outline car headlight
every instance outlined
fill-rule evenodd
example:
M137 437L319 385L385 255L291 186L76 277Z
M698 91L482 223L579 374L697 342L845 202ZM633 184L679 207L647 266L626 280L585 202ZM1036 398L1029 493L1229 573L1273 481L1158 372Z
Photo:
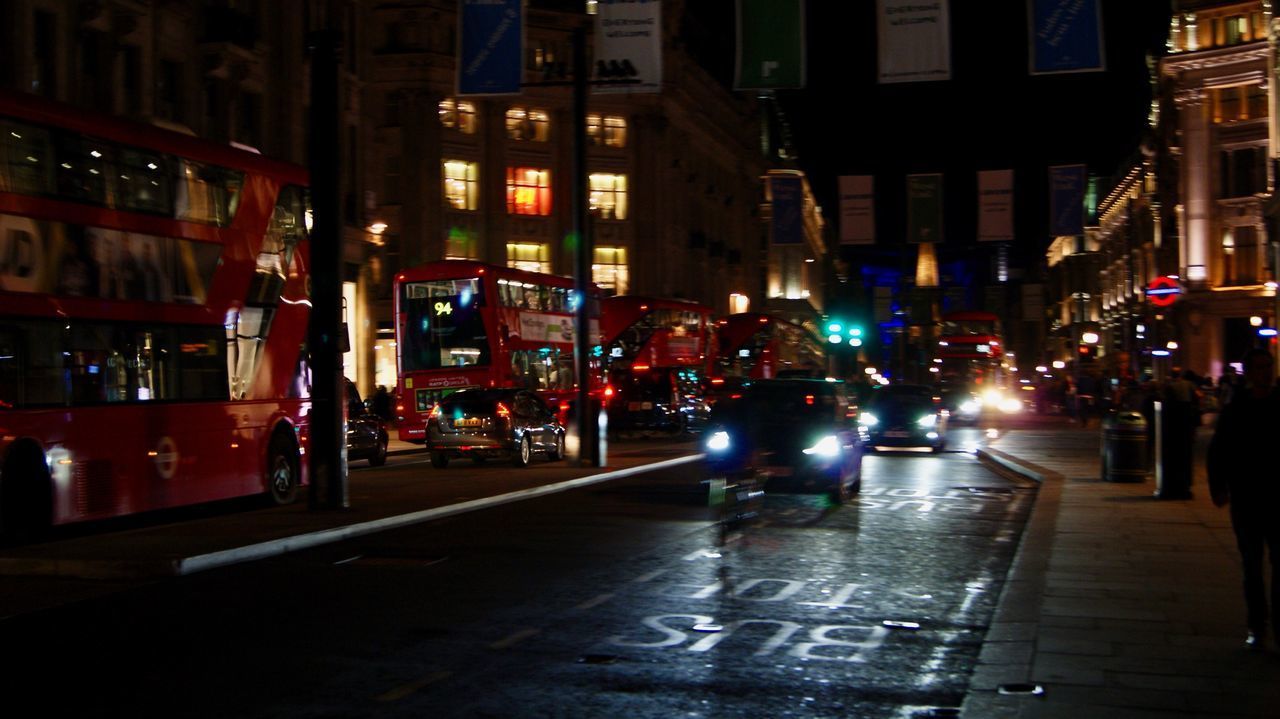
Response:
M934 414L929 414L919 418L916 423L919 427L929 428L934 427L937 423L937 416Z
M803 453L807 455L816 455L822 457L830 458L838 456L840 449L840 444L838 438L833 435L823 436L815 445L803 450Z
M879 421L876 416L869 412L864 411L859 414L858 421L859 425L866 427L870 427L876 425Z
M970 399L964 402L958 407L961 414L976 414L980 411L981 405L977 400Z
M729 434L725 431L716 431L711 434L706 443L706 447L708 451L717 452L722 452L728 450L731 444Z
M1007 414L1011 414L1020 412L1022 408L1022 403L1015 397L1008 397L1001 401L999 407L1000 411Z

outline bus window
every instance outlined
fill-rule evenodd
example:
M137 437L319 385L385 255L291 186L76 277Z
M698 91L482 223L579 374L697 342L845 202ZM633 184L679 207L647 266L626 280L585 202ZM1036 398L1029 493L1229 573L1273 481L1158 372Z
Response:
M479 308L482 306L478 282L473 280L456 287L457 281L447 282L452 290L462 290L456 294L434 294L434 290L445 289L441 283L416 283L412 286L406 286L402 304L406 324L401 348L403 369L407 371L479 365L487 366L490 362L489 341Z
M54 192L53 172L54 164L49 130L9 121L0 121L0 191L4 191L35 195L48 195Z

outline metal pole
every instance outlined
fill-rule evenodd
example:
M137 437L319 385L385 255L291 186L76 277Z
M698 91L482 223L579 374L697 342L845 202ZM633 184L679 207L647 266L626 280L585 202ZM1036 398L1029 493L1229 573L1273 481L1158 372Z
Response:
M341 300L340 283L342 206L340 192L341 134L339 130L339 33L328 26L334 20L331 12L325 27L311 35L310 182L313 229L311 235L311 253L312 303L308 339L312 377L308 456L310 472L309 505L311 509L340 509L348 506L344 421L345 389L342 385L341 356Z
M577 385L574 420L579 442L578 462L584 466L597 466L599 460L597 430L597 418L590 408L590 366L592 343L589 314L591 303L591 263L593 248L588 229L586 150L586 126L588 74L585 29L579 25L572 33L573 79L572 122L573 126L571 192L572 216L572 245L574 249L574 272L575 288L578 299L574 316L575 362Z

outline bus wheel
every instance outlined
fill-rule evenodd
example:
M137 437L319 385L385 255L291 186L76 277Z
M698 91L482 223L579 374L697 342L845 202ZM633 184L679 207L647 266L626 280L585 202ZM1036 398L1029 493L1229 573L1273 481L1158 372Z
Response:
M524 467L528 465L530 461L532 453L532 449L531 442L528 435L524 435L521 439L515 455L513 457L513 464L517 467Z
M449 456L443 452L433 452L431 455L431 463L434 468L443 469L447 467L449 463Z
M15 446L6 458L0 473L0 539L5 543L25 543L40 539L47 533L52 523L52 484L43 454L34 444L24 443Z
M296 501L299 489L299 458L292 441L285 434L277 433L272 439L268 450L267 471L267 488L271 502L276 505L286 505Z

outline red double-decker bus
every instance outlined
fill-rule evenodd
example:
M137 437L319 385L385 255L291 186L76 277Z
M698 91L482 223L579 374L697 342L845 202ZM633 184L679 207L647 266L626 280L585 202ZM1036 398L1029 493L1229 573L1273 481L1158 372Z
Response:
M419 443L424 442L426 418L442 396L465 387L527 387L565 410L575 392L574 337L575 292L573 279L465 260L443 260L404 270L395 277L394 292L398 372L397 416L401 440ZM599 345L599 292L594 286L587 300L592 346ZM602 384L598 349L590 367L594 390Z
M781 373L806 373L821 376L825 371L826 357L823 344L802 326L773 315L761 313L737 313L722 319L719 328L719 353L718 362L722 376L731 379L745 380L777 377Z
M620 369L645 368L692 367L710 375L715 365L716 328L713 309L691 301L663 298L621 295L603 299L601 321L603 349L611 374Z
M308 318L305 170L240 150L15 93L0 93L0 530L19 537L55 525L265 492L279 502L293 501L302 483L308 401L304 351Z
M938 331L938 339L934 357L939 368L939 381L944 384L977 386L982 385L992 386L998 382L1001 363L1005 353L1000 320L996 313L968 310L947 313L942 316Z
M707 382L715 370L716 329L713 309L698 303L674 299L634 296L614 296L602 300L603 349L608 367L609 386L615 391L608 404L609 425L614 431L645 430L696 431L710 418L707 403Z

